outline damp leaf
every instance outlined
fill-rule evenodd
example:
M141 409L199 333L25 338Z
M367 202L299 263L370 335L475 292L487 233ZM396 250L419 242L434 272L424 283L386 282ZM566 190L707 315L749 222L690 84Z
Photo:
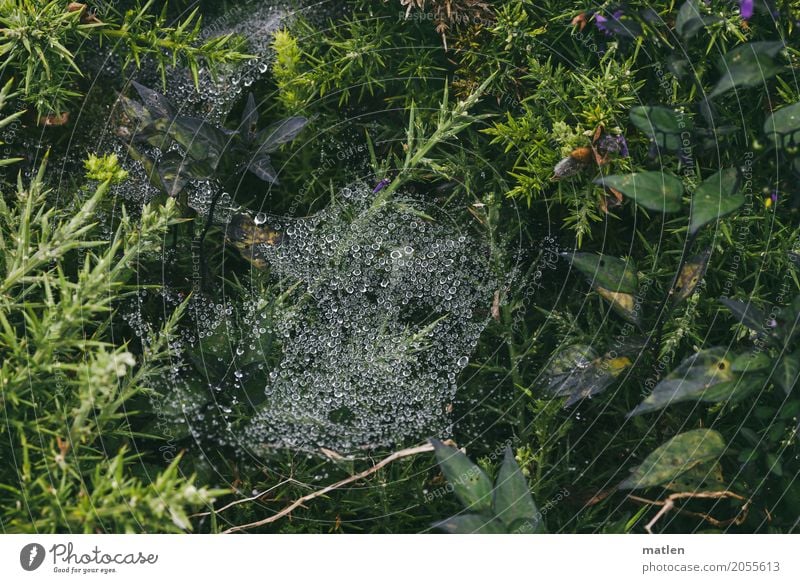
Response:
M608 387L623 371L631 365L631 360L627 356L607 355L600 358L592 347L585 345L574 345L567 348L554 357L546 372L548 381L547 392L554 397L567 397L563 407L569 407L582 400L598 394Z
M723 297L718 300L729 309L734 316L738 319L739 323L755 331L760 333L764 332L764 323L766 318L762 311L749 302L747 303L737 300Z
M247 168L247 169L260 179L271 184L279 184L279 182L276 171L271 164L271 160L268 155L264 155L251 160Z
M595 286L595 291L610 303L613 310L626 320L638 326L641 322L636 300L635 296L631 294L612 291L599 286Z
M712 249L710 247L685 262L677 279L673 299L676 305L691 296L694 291L702 280L707 270Z
M766 353L761 351L759 352L748 352L738 355L732 360L731 369L735 372L752 372L766 369L772 367L773 359Z
M594 183L607 188L613 188L621 192L626 196L633 199L639 205L647 209L662 212L678 212L681 208L681 198L684 190L680 179L671 174L659 171L644 171L623 175L612 175L596 179Z
M157 165L157 171L161 186L164 191L168 196L175 197L181 193L191 179L190 165L191 161L187 159L178 152L173 150L161 158Z
M629 417L661 409L672 404L684 401L695 400L703 401L707 400L717 400L720 395L715 395L711 399L705 394L713 385L734 381L735 375L731 368L731 361L726 355L726 350L720 346L695 353L686 359L654 387L651 393L635 408L628 415Z
M511 447L506 447L504 458L497 477L493 495L493 514L506 525L510 525L518 520L528 520L532 522L531 530L538 531L541 518L532 496L527 482L515 459Z
M772 377L775 382L788 396L798 382L800 375L800 353L796 352L782 357L775 370Z
M734 88L745 88L760 85L781 71L783 67L775 61L775 57L786 46L780 41L758 41L742 45L726 53L722 59L720 66L722 76L710 94L709 98L714 98Z
M177 116L169 127L169 135L179 144L183 147L189 157L197 161L210 161L215 168L225 150L229 140L223 131L202 119L189 116Z
M143 104L153 117L157 117L171 119L175 116L176 109L169 99L163 95L133 80L132 84L141 99Z
M690 118L683 113L663 106L636 106L631 109L629 115L631 121L640 131L646 135L660 148L671 151L676 151L680 149L682 144L681 133L692 131L693 125Z
M632 260L626 260L607 255L591 253L576 253L571 256L573 266L586 276L591 285L624 293L636 293L638 286L638 282L635 265ZM568 253L563 255L569 257Z
M246 143L250 143L254 139L256 132L256 128L258 121L258 113L255 101L254 95L249 92L242 115L240 123L240 129Z
M458 449L446 445L436 439L431 440L439 466L459 500L470 510L481 512L491 512L492 498L492 484L488 476L463 453Z
M274 151L281 145L289 142L295 139L308 122L308 119L304 117L289 117L273 124L258 133L255 140L259 147L259 151L263 151L269 153Z
M800 102L786 106L776 111L766 119L763 130L768 140L777 148L800 147Z
M631 471L631 475L619 485L619 489L639 489L659 486L673 482L681 476L699 465L717 460L724 453L726 446L723 438L717 431L709 429L695 429L678 435L672 438L648 455L642 463Z
M682 6L678 13L675 24L676 31L685 40L689 40L695 36L701 29L720 20L720 17L714 15L701 13L700 8L700 4L698 0L687 0Z
M742 206L745 201L744 196L738 192L739 182L738 171L734 168L728 168L719 171L702 182L692 195L691 215L689 229L691 235L695 234L705 225L733 212Z
M725 484L721 464L714 461L710 461L697 464L665 485L665 487L673 491L686 492L717 491L725 488Z

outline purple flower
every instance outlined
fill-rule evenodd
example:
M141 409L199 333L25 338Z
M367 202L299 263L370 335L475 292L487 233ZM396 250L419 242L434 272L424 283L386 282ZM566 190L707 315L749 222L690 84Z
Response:
M629 152L627 143L625 137L622 135L618 135L616 138L619 148L619 152L620 156L625 157L629 157Z
M775 204L776 204L778 200L778 192L777 190L773 190L770 197L774 205Z
M597 147L602 154L609 153L616 154L622 157L629 157L628 145L623 135L616 135L604 134L597 143Z
M389 178L384 178L376 185L372 192L374 194L378 193L380 191L388 185L391 181Z
M740 14L743 20L749 20L753 16L754 12L754 0L739 0Z
M616 10L611 16L611 22L609 22L609 18L604 17L601 13L595 13L595 22L598 29L599 30L609 36L615 33L613 25L614 23L618 23L620 19L624 14L622 10Z

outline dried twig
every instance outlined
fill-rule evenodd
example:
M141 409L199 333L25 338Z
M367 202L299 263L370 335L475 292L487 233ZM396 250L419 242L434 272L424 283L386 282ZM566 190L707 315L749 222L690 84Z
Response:
M649 534L653 534L652 529L659 520L670 511L674 509L681 513L701 518L715 526L719 527L742 524L746 518L751 501L740 495L727 490L725 491L703 492L683 492L673 493L663 500L656 501L650 500L633 495L628 495L629 499L650 505L661 506L659 511L644 528ZM745 502L735 517L725 520L719 520L707 514L689 511L675 506L676 500L687 499L723 499L732 498Z
M289 483L299 483L295 480L290 478L282 481L269 488L250 497L234 501L212 512L204 512L191 515L190 518L197 518L211 515L212 514L218 514L236 505L257 500L261 498L278 488Z
M392 462L410 456L433 451L433 447L429 442L424 444L395 452L366 470L306 495L296 500L275 514L271 516L255 522L231 527L222 532L227 534L259 527L276 521L289 514L299 507L312 500L348 484L355 482L375 473Z

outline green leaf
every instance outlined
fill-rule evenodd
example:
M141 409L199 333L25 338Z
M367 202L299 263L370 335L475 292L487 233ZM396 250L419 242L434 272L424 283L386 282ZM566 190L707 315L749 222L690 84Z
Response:
M175 116L176 110L174 106L165 96L132 80L132 85L139 95L144 105L149 111L153 117L159 118L166 118L170 120Z
M760 333L764 333L764 323L766 318L762 311L757 308L751 303L746 303L728 298L723 297L718 300L727 307L738 320L740 324L744 325L752 330Z
M784 472L783 467L778 454L773 452L766 453L766 458L765 460L770 472L779 477L783 476Z
M491 513L492 497L492 483L486 474L476 465L470 461L466 455L457 449L446 445L435 439L431 439L439 465L457 497L468 509L480 512Z
M613 175L599 178L594 181L595 184L616 189L634 200L638 204L647 209L662 212L675 212L681 210L681 199L683 192L683 186L680 180L673 175L658 171L646 171L624 175Z
M189 165L190 161L185 158L178 152L174 150L162 157L157 166L158 175L164 192L171 197L176 197L184 190L191 178Z
M784 68L773 60L785 46L782 41L762 41L748 43L729 51L723 58L719 69L724 73L708 97L714 98L734 88L742 88L751 87L762 84L768 79L774 76Z
M716 491L724 489L726 487L723 476L721 466L718 462L711 461L698 464L664 486L673 491L686 492Z
M717 460L724 453L726 446L723 438L717 431L709 429L696 429L675 436L648 455L644 462L631 471L631 475L620 484L619 489L638 489L658 486L673 482L682 475L701 464Z
M464 514L455 516L434 524L435 527L452 534L502 534L505 532L500 522L491 517L479 514Z
M673 300L675 304L682 302L691 295L702 280L706 272L711 254L712 250L709 246L699 254L686 261L682 268L677 280Z
M738 172L734 167L721 170L702 182L695 191L692 197L691 215L689 228L689 232L692 236L705 225L735 211L743 205L745 201L744 196L738 192L739 181Z
M541 517L535 504L526 480L517 463L510 447L506 447L504 459L497 477L494 492L493 507L494 515L508 526L516 520L526 519L531 521L533 525L532 530L537 530Z
M257 123L258 123L258 113L253 93L249 93L242 115L240 125L239 131L243 132L244 137L246 142L251 142L255 136Z
M295 139L308 122L308 119L304 117L291 117L279 121L275 123L258 133L255 141L260 145L259 150L269 153L274 151L281 145Z
M768 117L764 124L764 132L768 140L773 143L776 148L800 147L800 102L783 107Z
M574 253L572 257L572 265L587 277L591 285L602 287L606 289L624 293L636 293L638 286L638 280L635 265L632 260L625 260L611 256L591 253ZM562 256L569 257L566 253Z
M661 148L672 151L678 151L682 145L681 133L691 131L693 127L691 120L684 114L669 108L658 106L636 106L631 109L629 115L631 122Z
M271 164L271 160L269 155L264 155L250 161L247 169L262 180L271 184L279 184L279 182L276 171Z
M798 376L800 376L800 352L794 352L796 353L784 355L779 362L773 375L774 382L788 395L798 382Z
M629 357L616 355L612 359L608 354L604 357L598 357L594 349L587 345L574 345L567 348L555 356L546 370L547 384L547 392L555 397L567 397L563 407L568 407L582 400L600 393L612 383L632 363ZM619 353L626 349L621 347ZM633 349L633 345L626 348Z
M599 286L595 286L595 290L605 299L611 304L612 309L626 320L638 326L641 324L640 314L638 309L636 299L634 295L608 290Z
M726 350L720 347L701 351L687 358L674 370L656 385L649 396L628 414L629 417L661 409L674 403L690 400L708 400L705 396L706 391L712 386L734 380L734 374L731 368L731 362L726 357Z
M177 116L169 128L169 135L186 150L187 156L197 161L209 161L215 168L218 163L229 141L224 132L202 119L188 116Z
M767 353L761 351L757 352L747 352L739 355L734 358L731 364L731 370L735 372L752 372L766 369L772 367L773 361Z
M682 36L684 40L690 40L699 30L722 19L714 15L700 13L699 0L687 0L682 6L676 19L675 27L678 34Z

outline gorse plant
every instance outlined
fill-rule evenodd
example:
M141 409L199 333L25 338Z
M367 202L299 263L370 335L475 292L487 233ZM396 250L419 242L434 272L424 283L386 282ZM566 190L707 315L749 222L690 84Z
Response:
M197 9L176 23L171 23L167 3L163 3L160 12L154 12L154 0L141 4L137 2L121 13L105 2L102 18L84 3L67 3L57 0L2 0L0 6L0 78L16 78L23 100L30 104L43 119L55 124L62 114L69 111L69 104L81 95L76 82L86 74L76 57L77 49L85 42L96 41L120 53L124 59L123 70L129 63L139 67L145 62L155 67L165 83L167 67L187 67L197 85L201 66L212 70L222 64L236 62L252 57L243 51L243 39L228 35L203 40L200 35L201 20Z
M148 393L149 380L159 373L170 351L169 339L182 312L176 311L160 330L154 330L140 355L134 357L128 346L114 344L110 327L116 302L130 290L127 285L139 262L159 251L165 230L176 221L174 200L162 207L144 207L140 223L135 224L124 212L110 241L96 238L96 214L106 199L112 183L121 178L115 158L91 159L91 174L109 176L106 180L80 192L73 212L51 208L45 183L45 164L26 187L20 175L16 192L0 197L0 378L3 427L7 428L0 452L4 461L0 479L0 524L5 532L101 532L182 531L191 529L186 510L209 504L222 491L198 487L178 472L178 458L145 481L137 468L143 462L133 447L128 404L134 396Z

